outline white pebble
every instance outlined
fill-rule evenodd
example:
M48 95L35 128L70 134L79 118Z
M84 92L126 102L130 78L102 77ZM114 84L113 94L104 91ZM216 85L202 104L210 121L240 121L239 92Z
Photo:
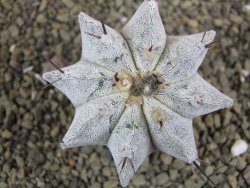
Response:
M120 18L121 22L124 23L128 21L128 18L124 16Z
M14 53L15 49L16 49L16 45L14 44L12 45L11 45L9 49L10 53Z
M248 145L246 141L242 140L237 140L233 145L231 148L231 154L234 156L238 156L246 152L247 151Z
M250 5L245 5L244 8L245 11L250 11Z
M32 66L28 66L30 67L27 67L23 69L23 73L27 73L33 70L34 67Z

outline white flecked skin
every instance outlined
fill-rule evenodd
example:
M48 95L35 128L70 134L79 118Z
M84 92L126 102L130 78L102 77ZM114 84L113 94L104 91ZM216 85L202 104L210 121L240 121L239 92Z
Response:
M43 78L50 82L60 79L53 85L64 93L76 108L75 117L61 144L62 148L68 148L89 145L106 145L112 153L120 179L121 185L125 187L148 155L155 150L160 150L189 164L198 159L192 127L192 118L233 105L233 100L218 91L198 75L197 70L202 62L208 49L204 46L214 40L215 32L211 31L185 36L167 36L158 11L158 6L156 0L145 0L132 18L125 26L120 34L106 25L107 34L105 34L101 23L85 14L80 12L79 19L82 38L82 57L76 64L62 69L64 74L57 70L43 74ZM163 87L159 87L151 96L142 96L142 101L138 103L128 102L130 91L120 91L119 88L113 86L116 72L121 72L134 77L138 74L142 76L152 73L159 75L164 82ZM165 117L159 124L152 115L156 109Z

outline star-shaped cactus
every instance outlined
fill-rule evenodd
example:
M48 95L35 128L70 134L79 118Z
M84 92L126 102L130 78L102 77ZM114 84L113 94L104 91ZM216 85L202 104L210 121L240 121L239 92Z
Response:
M89 145L106 145L111 152L120 178L121 185L126 186L147 156L155 150L159 150L190 164L198 159L192 125L192 118L220 109L232 106L233 101L206 82L196 71L202 62L209 47L212 43L216 32L211 31L185 36L170 36L166 35L162 21L159 14L157 2L153 0L145 0L132 18L125 26L120 33L83 13L79 14L79 20L82 38L82 55L80 60L74 65L43 74L43 78L51 83L65 94L73 104L76 110L74 119L61 144L62 148L68 148Z

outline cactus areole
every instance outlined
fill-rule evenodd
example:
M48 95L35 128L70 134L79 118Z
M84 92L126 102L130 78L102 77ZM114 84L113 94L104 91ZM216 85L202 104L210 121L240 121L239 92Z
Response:
M120 33L83 13L78 14L82 39L82 52L81 59L73 65L55 71L44 73L43 77L66 95L75 107L75 117L61 144L61 148L69 148L87 145L104 145L108 147L112 154L122 186L127 186L129 182L147 156L155 150L159 150L190 164L198 160L192 125L192 118L217 110L232 106L233 101L206 82L197 72L215 36L215 31L209 31L183 36L174 36L166 35L162 21L159 14L157 0L144 0L134 15L124 27Z

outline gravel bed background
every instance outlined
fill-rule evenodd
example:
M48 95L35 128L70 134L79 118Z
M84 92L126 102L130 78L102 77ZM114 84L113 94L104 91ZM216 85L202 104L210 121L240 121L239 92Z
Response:
M119 30L133 14L143 0L71 0L52 1L46 0L0 0L0 188L14 187L44 187L48 188L53 187L111 188L120 187L118 178L111 154L106 148L99 146L90 146L62 151L59 147L59 143L70 124L74 114L74 108L62 93L51 87L45 90L41 89L45 86L39 80L43 65L55 55L64 57L71 62L75 62L80 58L81 46L80 32L77 17L78 13L82 11L94 17ZM205 171L218 186L223 188L250 187L250 151L236 158L231 158L230 149L235 140L242 138L249 143L250 139L250 18L250 1L244 0L226 0L222 2L218 0L203 1L195 0L184 1L178 0L160 0L160 11L167 33L173 35L190 34L211 29L217 30L217 39L221 44L220 48L210 50L199 72L213 85L235 100L235 105L230 109L219 111L194 119L195 136L200 159L211 162L213 166L201 166ZM129 187L154 188L166 187L175 188L187 188L210 187L206 179L197 171L199 176L197 184L192 177L191 166L160 152L156 152L147 159L131 182Z

